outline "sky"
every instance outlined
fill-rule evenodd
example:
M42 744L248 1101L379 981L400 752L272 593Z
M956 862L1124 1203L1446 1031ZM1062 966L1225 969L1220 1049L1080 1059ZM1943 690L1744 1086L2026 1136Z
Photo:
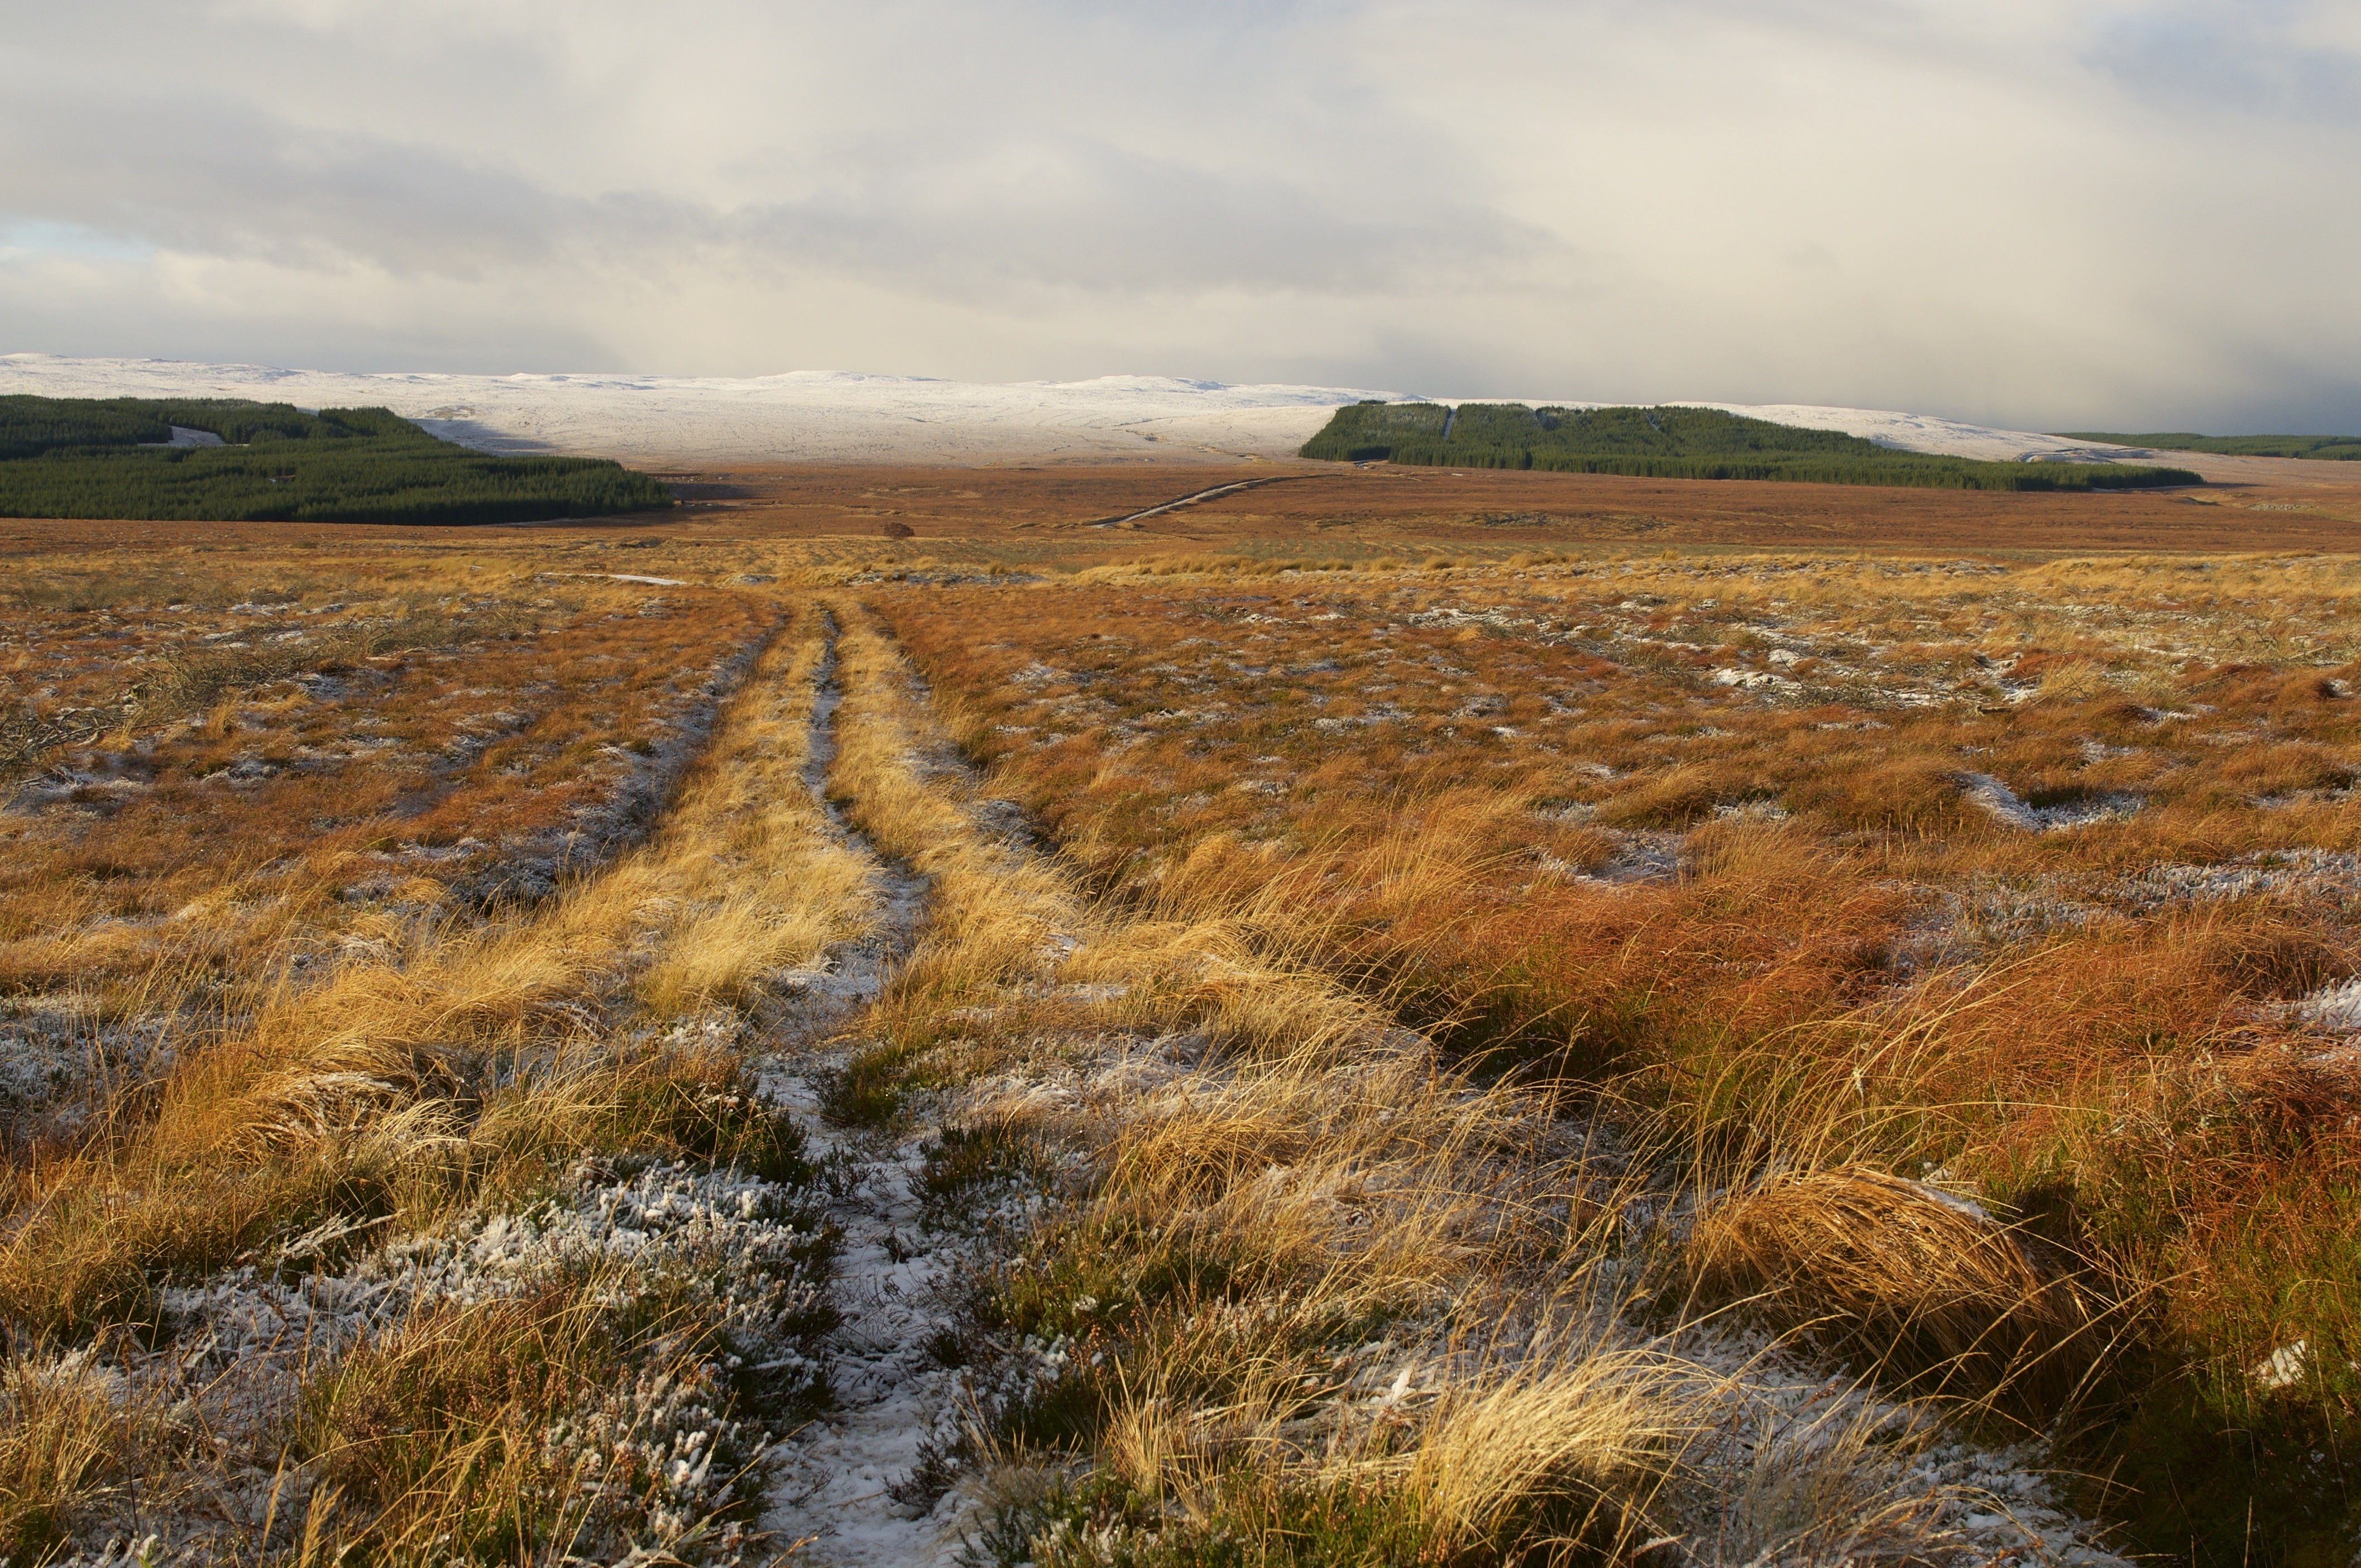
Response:
M1051 0L172 0L10 5L0 65L0 351L168 357L324 368L741 376L830 368L1001 381L1131 373L1395 389L1425 395L1827 403L1908 410L2030 429L2360 431L2361 0L2082 4L2082 0L1230 0L1096 5Z

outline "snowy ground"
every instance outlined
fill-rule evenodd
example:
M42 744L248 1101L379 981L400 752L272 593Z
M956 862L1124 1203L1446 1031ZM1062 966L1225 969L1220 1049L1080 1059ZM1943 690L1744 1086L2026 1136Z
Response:
M224 396L292 402L305 408L383 405L453 440L490 452L582 452L658 465L760 461L969 465L1126 460L1223 461L1290 458L1339 405L1365 398L1410 399L1404 392L1286 385L1235 386L1154 376L1111 376L1080 382L988 384L847 372L806 371L748 378L645 377L610 374L475 376L404 373L346 374L232 364L0 355L0 393L55 396ZM2155 455L1908 412L1813 406L1699 404L1778 422L1842 431L1899 449L1989 459L2148 460ZM1601 407L1576 400L1525 397L1525 402Z
M0 392L52 396L233 397L291 402L304 408L382 405L446 437L489 452L583 452L640 462L696 464L732 461L976 465L1036 461L1211 460L1291 456L1341 403L1393 394L1361 389L1290 386L1233 386L1161 377L1108 377L1083 382L994 385L842 372L799 372L753 378L676 378L609 375L517 375L347 374L164 361L0 355Z

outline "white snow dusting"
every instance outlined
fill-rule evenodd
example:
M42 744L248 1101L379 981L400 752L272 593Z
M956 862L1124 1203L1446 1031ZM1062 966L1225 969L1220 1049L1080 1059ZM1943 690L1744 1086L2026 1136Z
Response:
M758 378L670 378L607 373L492 376L420 373L343 373L241 365L16 354L0 356L0 392L62 397L228 397L291 402L301 407L384 406L455 442L491 453L580 452L655 464L746 461L968 465L1048 461L1289 459L1337 406L1363 400L1430 400L1393 391L1295 385L1235 385L1168 377L1121 375L1073 382L981 383L840 371L799 371ZM1797 426L1841 431L1900 450L1992 460L2151 461L2158 454L1902 411L1801 405L1689 404ZM1526 403L1576 408L1611 406L1580 400L1521 398Z
M0 356L0 392L63 397L228 397L290 402L301 407L382 406L459 444L494 453L570 452L660 463L762 461L972 465L1023 461L1194 460L1291 456L1338 405L1387 392L1301 386L1241 386L1155 376L1111 376L1080 382L988 384L849 372L802 371L760 378L667 378L607 374L484 376L397 373L349 374L253 366L20 355Z

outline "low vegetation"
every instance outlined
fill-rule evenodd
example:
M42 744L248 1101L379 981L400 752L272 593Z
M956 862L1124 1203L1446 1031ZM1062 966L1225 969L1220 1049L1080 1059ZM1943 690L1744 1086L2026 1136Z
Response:
M1927 1376L2009 1388L2094 1476L2091 1505L2135 1523L2144 1542L2240 1546L2248 1499L2288 1550L2324 1550L2355 1528L2338 1486L2301 1455L2343 1453L2356 1391L2355 1113L2344 998L2353 965L2356 647L2339 620L2350 567L2325 562L2083 562L2037 568L1744 559L1254 575L1213 561L1112 576L1013 620L973 590L897 598L890 612L937 685L970 704L969 743L1111 895L1172 919L1235 918L1345 983L1390 994L1480 1076L1534 1085L1691 1150L1700 1192L1746 1193L1693 1243L1697 1287L1809 1334L1827 1332L1915 1388ZM1894 1182L1931 1183L2018 1228L1980 1260L1934 1209L1911 1221ZM1901 1282L1982 1307L1954 1329L1936 1299L1876 1307ZM1929 1260L1970 1269L1954 1288Z
M502 784L533 774L532 744L471 778L472 747L448 780L379 783L345 757L273 786L168 759L174 736L110 735L100 754L155 760L155 777L129 803L200 828L212 810L258 810L252 841L126 839L162 863L115 877L129 919L71 905L108 882L61 859L127 803L38 795L14 806L6 1036L16 1083L0 1286L10 1357L8 1448L0 1449L0 1553L22 1561L160 1531L162 1553L189 1561L545 1561L553 1552L616 1556L637 1543L726 1561L760 1534L769 1442L824 1404L829 1241L800 1129L756 1096L741 1041L768 976L806 964L862 931L861 870L835 847L800 779L820 627L742 598L704 609L696 660L734 620L741 650L704 681L702 718L658 707L642 720L688 730L649 796L525 892L457 903L427 849L415 872L359 848L401 824L448 842L404 796L497 832ZM432 761L437 703L481 680L561 716L572 699L598 725L629 724L632 687L667 672L661 599L640 589L605 638L595 589L588 602L544 604L531 674L501 669L501 641L423 648L445 667L419 683L412 648L325 700L231 686L228 733L304 715L316 729L364 704L392 730L423 720ZM319 842L321 811L347 812L359 838ZM551 736L568 788L596 777ZM373 859L393 872L386 886L351 881Z
M1510 404L1428 405L1366 402L1338 409L1329 424L1301 449L1303 457L1452 467L1538 469L1555 472L1708 479L1746 479L1995 490L2122 489L2198 484L2199 477L2186 469L2080 463L2003 464L1902 452L1840 433L1781 425L1708 409L1676 406L1576 410Z
M674 505L668 491L648 477L601 458L489 456L444 442L383 409L327 410L307 414L289 405L218 401L51 400L21 395L0 398L0 516L90 519L333 521L412 524L511 522L661 510ZM171 445L175 426L215 438L208 444Z
M16 1562L279 1565L964 1560L982 1565L2032 1563L2341 1564L2356 1539L2349 1463L2360 1354L2360 657L2347 557L1566 550L1313 534L1154 556L1104 532L896 546L862 532L807 541L719 531L23 532L0 590L0 675L13 726L0 816L0 1555ZM2070 521L2086 499L1967 498ZM1061 473L1077 521L1117 510Z

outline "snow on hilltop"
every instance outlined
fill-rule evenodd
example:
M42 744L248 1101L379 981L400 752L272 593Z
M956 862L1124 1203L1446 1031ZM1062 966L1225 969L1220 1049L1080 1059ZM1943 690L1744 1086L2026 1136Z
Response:
M1992 461L2070 460L2098 462L2144 462L2157 455L2144 449L2077 442L2052 435L1982 426L1940 417L1895 411L1792 404L1748 405L1711 403L1698 405L1776 423L1838 431L1899 450Z
M0 355L0 392L58 396L222 396L291 402L303 408L381 405L462 444L497 453L563 452L608 455L637 462L789 461L961 465L1010 462L1288 457L1327 421L1331 408L1383 391L1291 386L1235 386L1160 377L1115 376L1072 383L983 384L842 372L800 372L751 378L576 375L344 374L249 366Z
M977 383L848 372L797 372L758 378L665 378L609 374L490 376L412 373L355 374L171 361L0 355L0 392L63 397L230 397L295 403L299 407L384 406L449 439L489 453L585 453L655 465L750 461L959 465L1153 459L1193 461L1290 458L1339 405L1367 398L1426 401L1380 390L1285 385L1236 385L1152 376L1111 376L1076 382ZM2064 455L2131 460L2147 455L1902 412L1790 405L1701 404L1779 422L1845 431L1899 449L2008 460Z

